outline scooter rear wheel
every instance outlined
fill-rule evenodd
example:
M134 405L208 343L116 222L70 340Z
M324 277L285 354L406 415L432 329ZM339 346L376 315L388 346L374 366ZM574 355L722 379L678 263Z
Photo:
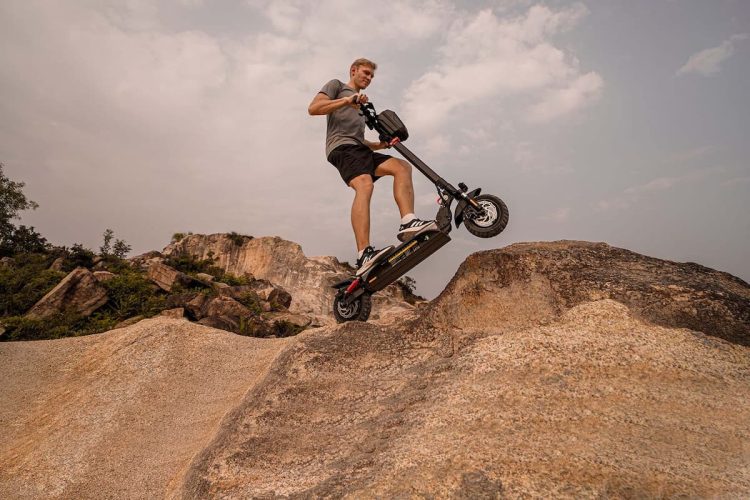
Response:
M508 222L509 214L506 204L499 198L493 195L487 194L483 194L474 198L484 211L484 213L476 211L473 207L467 206L464 212L464 222L468 231L475 236L483 238L488 238L493 237L501 233L505 228Z
M333 311L335 319L338 323L342 323L350 321L367 321L371 311L372 304L371 295L368 293L364 293L347 305L343 303L344 294L343 290L336 294L333 305Z

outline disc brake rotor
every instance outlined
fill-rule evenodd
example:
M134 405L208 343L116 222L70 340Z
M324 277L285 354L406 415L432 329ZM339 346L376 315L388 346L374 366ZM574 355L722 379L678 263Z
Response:
M470 213L470 217L475 225L482 227L488 227L493 225L498 218L497 207L491 201L485 200L478 200L478 204L482 207L485 213L480 213L474 210Z
M359 301L354 301L348 305L344 305L343 300L337 302L336 306L339 313L342 317L346 318L350 318L357 314L359 307Z

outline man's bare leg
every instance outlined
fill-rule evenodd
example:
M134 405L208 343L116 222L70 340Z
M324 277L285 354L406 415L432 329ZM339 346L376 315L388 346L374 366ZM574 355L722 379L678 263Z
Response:
M349 186L356 190L351 212L351 221L358 252L362 252L366 247L370 245L369 239L370 233L370 203L374 187L372 177L368 174L363 174L356 177L349 182Z
M414 213L414 193L412 177L412 166L405 161L396 158L392 158L379 165L374 172L378 176L390 175L394 177L393 186L393 193L395 201L398 206L401 217Z

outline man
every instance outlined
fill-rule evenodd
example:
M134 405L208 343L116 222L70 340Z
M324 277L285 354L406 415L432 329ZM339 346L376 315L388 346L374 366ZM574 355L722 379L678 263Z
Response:
M364 139L365 121L359 110L359 103L368 103L368 97L360 91L368 87L374 77L377 66L374 62L362 58L353 62L350 68L350 78L347 85L336 79L328 82L313 99L308 108L309 115L327 115L326 153L328 161L337 168L344 182L356 192L350 214L358 252L357 275L362 274L374 264L378 257L389 249L375 250L370 244L370 203L375 181L383 176L393 176L393 194L401 216L401 224L398 231L398 239L402 241L421 231L435 229L435 222L420 220L414 215L414 195L410 163L374 151L389 147L386 142L371 142Z

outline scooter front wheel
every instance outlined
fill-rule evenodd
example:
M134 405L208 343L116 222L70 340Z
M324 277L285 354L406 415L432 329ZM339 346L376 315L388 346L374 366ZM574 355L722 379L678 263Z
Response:
M338 323L343 323L349 321L367 321L370 314L372 305L371 296L369 293L364 293L348 304L344 304L344 293L343 290L337 293L334 299L333 308L334 317Z
M466 227L469 232L477 237L486 238L494 237L502 232L505 228L508 222L509 214L506 204L499 198L493 195L487 194L483 194L473 198L484 211L481 212L469 205L464 211L463 218Z

